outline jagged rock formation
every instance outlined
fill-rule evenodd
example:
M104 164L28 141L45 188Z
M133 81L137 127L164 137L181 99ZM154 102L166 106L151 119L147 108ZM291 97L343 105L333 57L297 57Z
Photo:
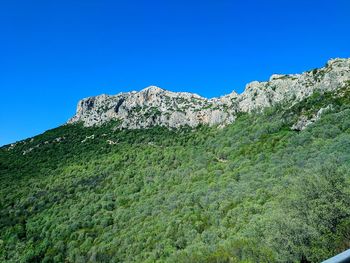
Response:
M85 126L98 125L110 120L121 120L120 127L133 129L149 127L157 125L172 127L179 127L184 125L195 126L201 123L212 125L217 124L234 122L235 111L236 107L229 107L234 101L237 95L231 94L221 99L213 99L209 100L198 95L190 93L182 92L177 93L164 90L155 86L151 86L138 92L134 92L122 93L114 96L102 95L81 100L78 104L77 114L68 123L83 121Z
M245 91L241 94L235 92L218 98L207 99L195 94L184 92L175 92L167 91L155 86L151 86L138 92L130 92L113 95L103 95L87 98L79 101L76 114L68 123L82 122L86 126L100 125L111 120L117 120L120 128L127 128L132 129L145 128L158 125L177 128L186 125L194 127L200 124L217 125L225 125L233 122L239 112L249 112L271 106L283 101L293 104L309 96L316 91L331 91L343 87L350 78L350 59L333 59L328 61L325 67L305 72L301 74L277 75L272 75L267 82L254 81L246 85Z
M293 130L297 131L301 131L305 129L310 125L314 123L319 120L324 113L329 111L332 110L332 105L328 105L327 107L319 109L318 112L309 118L307 116L303 115L300 116L298 120L291 128Z

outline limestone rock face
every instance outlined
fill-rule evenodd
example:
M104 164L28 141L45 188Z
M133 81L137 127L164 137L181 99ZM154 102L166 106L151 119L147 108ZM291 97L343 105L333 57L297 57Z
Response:
M319 109L318 112L309 118L308 117L304 115L300 116L300 117L296 123L291 127L291 129L297 131L301 131L305 129L310 125L314 123L320 119L323 114L327 112L332 110L332 105L328 105L327 107Z
M275 74L270 77L269 81L265 82L254 81L246 85L245 91L240 95L235 92L218 98L207 99L196 94L184 92L171 92L155 86L148 87L138 92L130 92L113 95L102 95L86 98L78 102L76 114L67 123L81 122L86 126L100 125L111 120L118 121L119 128L135 129L151 127L157 125L175 128L186 125L194 127L200 124L217 125L224 125L234 122L238 113L255 111L283 102L293 104L311 95L316 91L322 92L335 90L344 86L350 79L350 59L333 59L328 61L325 67L305 72L301 74L293 74L285 75Z

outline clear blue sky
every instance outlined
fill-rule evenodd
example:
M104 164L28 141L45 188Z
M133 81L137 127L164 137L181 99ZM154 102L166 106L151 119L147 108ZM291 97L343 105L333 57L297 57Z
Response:
M319 0L263 0L259 1L239 0L185 1L181 0L167 1L132 1L79 0L36 1L0 0L0 89L1 93L0 114L0 145L6 144L35 135L62 124L74 114L77 101L82 98L103 93L114 94L124 91L139 90L149 85L156 85L172 91L191 91L207 97L223 95L234 90L242 92L246 83L255 80L266 80L273 73L296 73L323 65L331 57L350 57L350 0L323 1Z

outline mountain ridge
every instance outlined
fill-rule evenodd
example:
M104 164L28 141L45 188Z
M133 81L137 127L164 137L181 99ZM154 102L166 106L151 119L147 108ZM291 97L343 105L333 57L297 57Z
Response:
M124 92L114 95L108 95L104 94L83 99L78 102L76 114L66 123L74 123L81 122L87 127L101 124L115 119L118 123L117 128L136 129L153 127L158 125L173 128L184 126L194 127L202 124L223 126L234 122L239 113L258 110L275 105L283 101L288 101L291 105L311 95L316 91L324 92L334 90L343 87L350 78L350 59L336 58L328 61L325 67L304 72L300 74L272 74L268 81L261 82L253 81L247 84L243 93L238 94L234 91L229 94L208 99L197 94L188 92L172 92L156 86L150 86L138 91Z

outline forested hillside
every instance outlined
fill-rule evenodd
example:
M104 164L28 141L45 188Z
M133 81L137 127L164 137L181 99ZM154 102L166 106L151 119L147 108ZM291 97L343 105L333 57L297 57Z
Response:
M84 127L80 124L70 124L48 131L43 134L0 149L0 262L249 262L319 262L348 248L350 233L350 86L331 93L317 93L293 106L280 104L260 112L240 114L235 122L223 128L203 126L192 128L168 129L160 127L137 130L115 130L112 122L99 127ZM308 126L298 130L290 128L302 118L313 118L322 109L327 109Z

